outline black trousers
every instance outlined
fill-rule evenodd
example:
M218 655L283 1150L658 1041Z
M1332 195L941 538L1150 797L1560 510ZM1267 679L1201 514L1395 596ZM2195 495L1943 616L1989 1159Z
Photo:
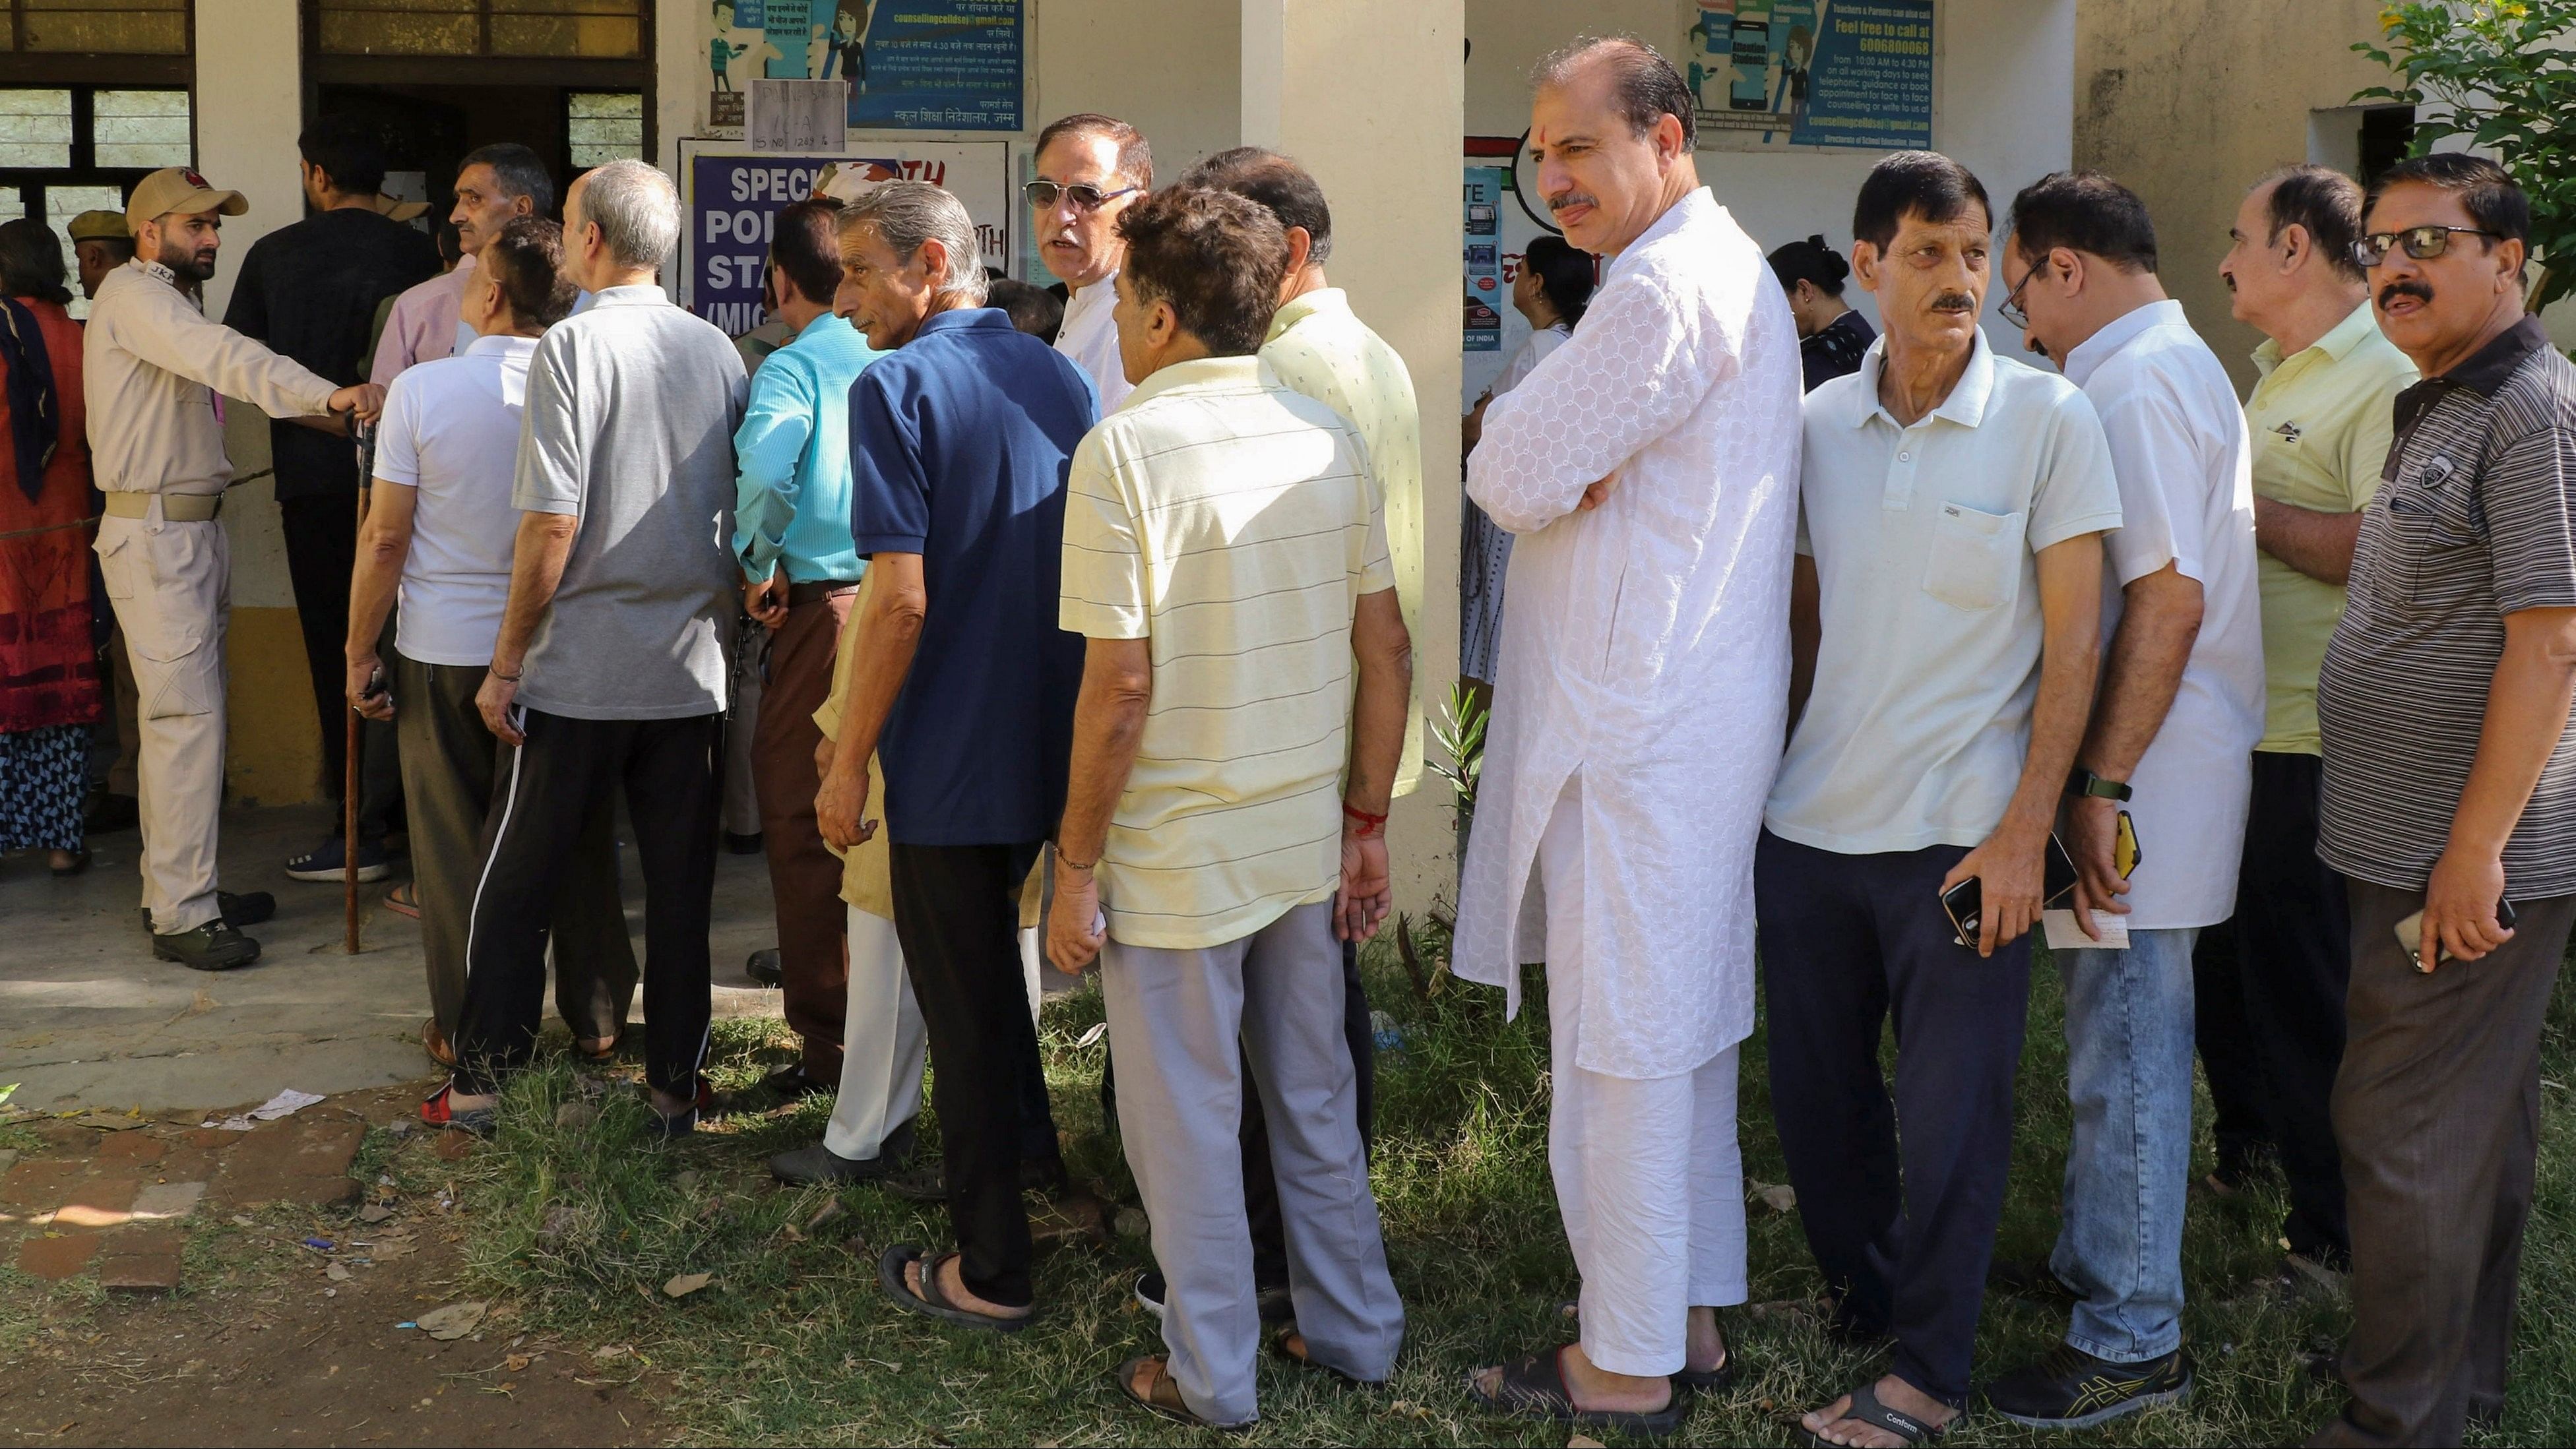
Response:
M1949 846L1877 855L1843 855L1788 842L1765 831L1756 850L1756 891L1773 1105L1803 1227L1844 1329L1895 1340L1888 1371L1954 1407L1967 1402L1972 1347L2010 1167L2014 1083L2024 1034L2031 948L2027 937L1984 958L1958 943L1937 898L1940 881L1967 851ZM1893 1099L1878 1063L1882 1028L1892 1022L1897 1047Z
M2252 791L2235 914L2229 930L2203 932L2204 955L2195 958L2200 1053L2216 1105L2222 1165L2250 1127L2276 1148L2291 1205L2284 1232L2292 1251L2341 1268L2351 1255L2343 1170L2331 1120L2331 1095L2344 1052L2352 941L2345 880L2316 856L2323 764L2316 755L2254 753ZM2213 954L2206 945L2214 937L2225 938Z
M1020 895L1043 842L1002 845L924 846L892 842L889 854L895 926L926 1032L933 1069L934 1106L940 1122L950 1217L967 1289L989 1302L1014 1307L1032 1303L1032 1241L1022 1194L1021 1158L1052 1161L1059 1156L1017 942Z
M357 535L356 500L350 495L280 498L281 530L319 721L327 793L336 804L343 798L346 776L346 641ZM390 832L402 798L396 729L392 721L363 721L359 827L363 839L380 840ZM391 661L389 622L382 656ZM337 834L343 817L335 813L333 829Z
M711 1007L709 935L715 862L722 714L655 720L587 720L526 710L521 722L527 743L510 754L487 822L483 861L469 909L466 989L456 1038L460 1084L477 1095L495 1089L500 1074L527 1062L541 1021L549 928L586 826L604 793L623 788L644 890L646 946L643 977L648 1082L668 1095L693 1098L706 1050Z

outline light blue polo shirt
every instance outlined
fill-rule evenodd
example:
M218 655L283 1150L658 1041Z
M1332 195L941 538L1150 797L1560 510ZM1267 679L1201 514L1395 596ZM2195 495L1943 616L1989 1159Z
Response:
M848 321L827 313L764 359L751 380L744 418L735 435L738 472L734 549L747 579L763 582L783 563L790 583L856 581L865 565L852 543L850 504L852 477L848 436L850 387L861 371L881 356Z
M1967 369L1942 405L1909 427L1899 426L1877 397L1887 341L1874 342L1857 373L1825 382L1804 398L1800 552L1812 555L1819 577L1822 633L1813 689L1795 729L1766 810L1765 827L1787 840L1842 854L1867 854L1980 844L1999 823L2023 771L2044 637L2034 556L2055 543L2120 526L2120 497L2109 444L2092 403L2067 379L1993 354L1980 331Z

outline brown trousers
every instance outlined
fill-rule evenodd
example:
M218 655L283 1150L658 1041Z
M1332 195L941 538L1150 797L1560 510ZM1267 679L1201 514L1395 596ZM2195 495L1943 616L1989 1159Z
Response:
M785 1020L803 1040L803 1067L808 1076L829 1085L841 1075L846 1010L845 907L840 895L843 867L820 837L814 801L820 783L813 758L822 735L812 716L830 694L838 636L858 590L852 585L829 596L793 605L770 641L769 668L752 746L752 766L777 919Z
M487 818L498 778L505 779L513 753L486 728L474 699L486 672L483 667L433 665L397 656L392 684L413 864L430 998L442 1034L454 1042L467 985L470 909L488 849ZM604 794L583 829L549 925L558 1012L578 1040L618 1037L635 994L639 973L620 900L612 801Z
M2576 914L2576 895L2517 902L2517 933L2479 962L2448 962L2426 976L2398 943L2393 927L2423 905L2423 894L2349 880L2352 968L2347 1007L2349 1037L2331 1107L2347 1188L2353 1249L2354 1327L2342 1358L2349 1405L2312 1443L2337 1446L2460 1445L2469 1415L2501 1411L2514 1323L2519 1257L2533 1195L2540 1101L2539 1048L2545 1013Z

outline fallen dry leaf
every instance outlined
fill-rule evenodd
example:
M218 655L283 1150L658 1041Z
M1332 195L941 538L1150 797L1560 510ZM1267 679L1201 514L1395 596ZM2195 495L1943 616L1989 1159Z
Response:
M361 1208L358 1216L363 1223L370 1224L381 1223L393 1216L392 1209L381 1204L371 1203Z
M421 1315L415 1322L433 1339L447 1341L463 1338L479 1325L487 1312L488 1305L480 1300L449 1305Z
M674 1299L683 1298L708 1286L713 1277L708 1272L676 1275L663 1285L663 1294Z
M506 1356L502 1364L503 1371L510 1373L522 1372L534 1361L531 1355L514 1353Z

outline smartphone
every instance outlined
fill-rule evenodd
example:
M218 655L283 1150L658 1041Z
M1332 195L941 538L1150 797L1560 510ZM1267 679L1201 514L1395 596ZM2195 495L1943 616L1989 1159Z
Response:
M2396 924L2394 930L2396 937L2410 958L2420 960L2420 951L2423 911L2419 909ZM2498 900L2495 917L2501 926L2512 929L2516 924L2516 913L2508 900ZM2445 949L2438 957L2438 961L2447 961L2455 958Z
M1941 894L1940 903L1954 925L1957 944L1973 948L1978 942L1981 925L1981 881L1972 877L1960 882ZM2046 842L2043 872L2043 907L2055 907L2071 895L2078 881L2076 867L2053 831Z

